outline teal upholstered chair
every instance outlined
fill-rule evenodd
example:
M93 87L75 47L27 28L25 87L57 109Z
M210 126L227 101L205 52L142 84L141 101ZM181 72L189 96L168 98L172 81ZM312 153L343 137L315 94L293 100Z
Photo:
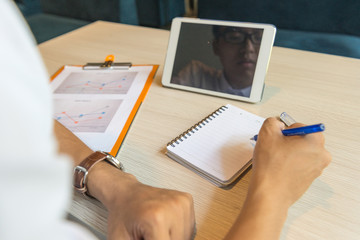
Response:
M38 43L40 43L57 36L78 28L96 20L103 20L137 25L138 23L137 12L135 0L75 0L77 1L69 0L16 0L17 4L25 17Z
M137 5L138 13L139 24L143 26L156 27L161 27L169 25L174 17L184 16L185 12L185 4L184 0L136 0Z
M198 0L198 16L202 18L252 22L269 23L274 24L278 29L274 45L279 46L298 49L351 57L360 58L360 1L356 0L319 0L315 1L311 0L272 0L274 1L263 0Z
M40 43L80 27L97 20L102 20L135 25L140 25L154 27L162 27L168 25L174 17L183 16L185 12L184 0L93 0L15 0L26 19L38 43Z

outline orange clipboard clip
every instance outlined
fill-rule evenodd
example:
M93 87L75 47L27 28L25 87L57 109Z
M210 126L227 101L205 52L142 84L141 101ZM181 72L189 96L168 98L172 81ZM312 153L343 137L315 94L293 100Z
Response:
M114 55L108 55L103 63L88 63L85 65L83 67L84 70L127 70L131 68L132 64L133 63L129 62L115 63L114 60L115 59Z

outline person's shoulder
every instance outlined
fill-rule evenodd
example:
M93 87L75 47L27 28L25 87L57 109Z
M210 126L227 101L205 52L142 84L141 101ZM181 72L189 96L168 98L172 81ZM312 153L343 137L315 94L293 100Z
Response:
M206 64L198 60L191 60L191 61L186 67L186 68L188 72L192 72L193 73L191 74L212 76L212 78L220 76L222 74L219 74L219 70L209 66Z
M191 60L189 64L187 65L190 67L198 69L206 69L210 68L209 66L202 62L198 60Z

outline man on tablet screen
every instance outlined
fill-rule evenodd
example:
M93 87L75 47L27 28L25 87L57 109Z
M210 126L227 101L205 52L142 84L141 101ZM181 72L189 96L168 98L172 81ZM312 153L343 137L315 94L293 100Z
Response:
M193 60L175 76L172 78L171 82L177 84L231 94L240 96L249 97L254 76L263 30L261 29L237 27L215 26L212 27L214 38L212 44L214 54L218 56L223 68L224 69L216 69L208 66L202 62L197 60Z

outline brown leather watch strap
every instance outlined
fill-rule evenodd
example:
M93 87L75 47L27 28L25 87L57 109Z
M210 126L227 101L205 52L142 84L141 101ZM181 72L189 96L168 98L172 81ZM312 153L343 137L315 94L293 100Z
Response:
M74 184L75 189L81 193L86 194L88 189L87 188L87 176L92 167L99 162L104 160L108 160L109 157L112 158L114 157L105 152L100 151L96 151L83 160L79 165L74 168L74 181L73 186ZM116 167L122 170L124 170L123 169L121 163L115 164L111 161L107 161L112 164ZM120 164L121 166L120 168L118 164Z

